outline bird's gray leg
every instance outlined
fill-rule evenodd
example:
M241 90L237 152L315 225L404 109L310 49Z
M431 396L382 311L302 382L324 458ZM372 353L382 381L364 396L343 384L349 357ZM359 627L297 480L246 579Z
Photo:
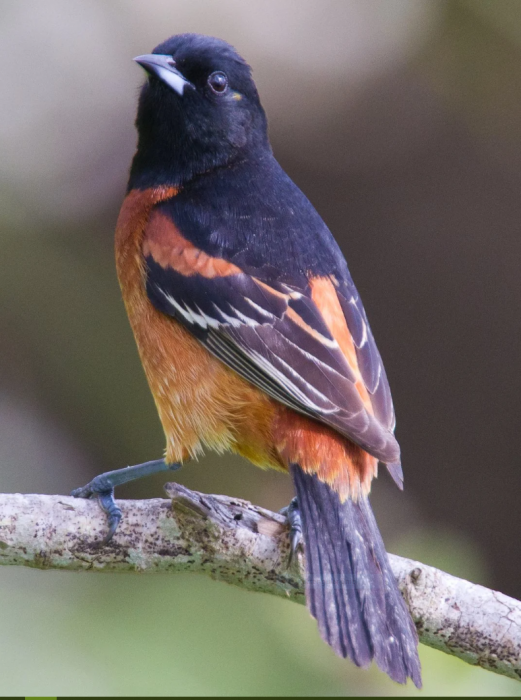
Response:
M116 504L114 498L114 487L159 472L180 469L181 463L167 464L164 459L160 459L103 473L97 476L85 486L73 490L71 495L76 498L97 498L102 510L107 514L109 530L103 541L104 545L110 541L117 528L122 516L121 511Z

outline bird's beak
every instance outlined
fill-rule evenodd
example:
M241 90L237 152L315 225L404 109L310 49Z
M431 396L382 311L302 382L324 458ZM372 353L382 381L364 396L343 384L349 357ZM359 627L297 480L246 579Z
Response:
M180 95L183 95L184 89L186 85L191 85L175 67L175 61L170 55L150 54L137 56L133 60L135 61L145 69L148 73L157 77Z

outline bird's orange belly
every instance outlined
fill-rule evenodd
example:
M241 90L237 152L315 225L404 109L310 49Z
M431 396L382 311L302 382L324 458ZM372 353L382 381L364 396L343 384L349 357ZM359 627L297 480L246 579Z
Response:
M220 452L230 450L241 454L260 466L282 468L282 464L271 444L271 429L275 407L269 398L245 381L215 358L175 320L165 316L152 307L148 300L143 302L148 306L140 312L128 311L143 364L156 404L166 437L166 459L171 462L197 456L205 447Z

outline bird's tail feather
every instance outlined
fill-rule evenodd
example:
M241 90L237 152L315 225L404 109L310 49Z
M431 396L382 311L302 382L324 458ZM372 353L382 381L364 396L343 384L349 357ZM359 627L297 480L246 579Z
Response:
M321 636L341 657L349 657L357 666L366 666L374 659L379 667L397 682L405 683L409 676L417 687L421 687L421 672L417 649L418 639L414 625L395 581L382 540L367 497L363 496L356 502L349 499L342 503L337 493L315 475L306 473L297 465L291 465L291 471L296 490L301 520L306 559L306 598L310 612L317 620Z

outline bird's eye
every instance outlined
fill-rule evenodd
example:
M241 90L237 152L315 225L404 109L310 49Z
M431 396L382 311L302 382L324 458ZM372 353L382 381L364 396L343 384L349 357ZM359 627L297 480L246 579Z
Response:
M228 80L226 74L220 71L218 71L211 74L208 78L208 84L212 90L214 92L219 94L225 92L228 86Z

